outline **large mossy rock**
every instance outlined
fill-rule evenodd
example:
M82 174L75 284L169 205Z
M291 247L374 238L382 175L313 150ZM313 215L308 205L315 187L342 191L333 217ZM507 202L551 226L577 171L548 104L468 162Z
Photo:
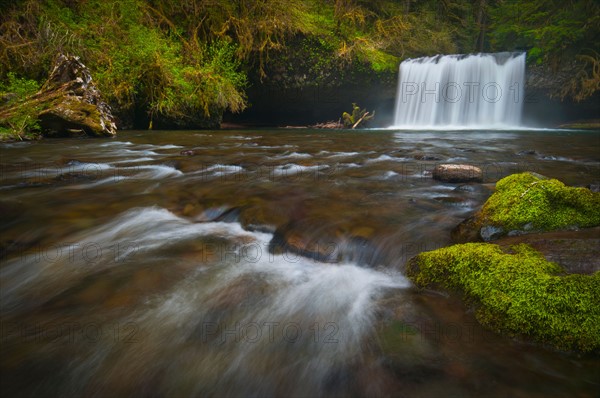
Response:
M597 302L600 289L600 271L590 275L566 274L560 266L545 259L542 254L523 243L506 249L491 243L465 243L422 253L410 260L407 265L406 274L419 286L459 292L476 308L476 317L481 324L497 332L511 336L522 336L566 350L576 349L585 352L600 352L600 307Z
M458 242L481 241L491 241L507 235L516 235L537 232L594 227L600 225L600 193L593 192L586 188L569 187L555 179L550 179L534 173L513 174L497 182L495 192L486 202L480 211L457 226L452 233L453 239Z

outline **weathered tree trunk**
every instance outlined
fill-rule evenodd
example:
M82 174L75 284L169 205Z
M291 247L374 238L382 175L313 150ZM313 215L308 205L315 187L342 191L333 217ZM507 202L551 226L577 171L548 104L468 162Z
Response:
M486 28L486 22L487 17L486 13L487 1L485 0L480 0L479 5L477 19L477 25L479 32L476 44L476 48L477 48L479 52L483 52L484 48L484 43Z
M48 79L43 85L40 91L20 102L0 110L0 118L7 118L21 107L39 109L38 118L43 134L47 136L81 136L85 135L99 137L106 136L111 137L116 134L116 126L110 108L102 99L99 91L93 83L88 69L76 56L67 56L60 54L57 59Z
M368 116L370 112L367 112L363 114L357 122L352 125L352 129L354 129Z

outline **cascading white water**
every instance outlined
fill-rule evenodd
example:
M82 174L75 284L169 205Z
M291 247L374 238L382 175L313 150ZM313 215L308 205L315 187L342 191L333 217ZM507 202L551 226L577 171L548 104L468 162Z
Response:
M442 55L405 60L400 65L398 88L396 102L394 128L512 128L520 126L524 91L525 63L525 53L504 53L461 55Z
M152 389L162 392L182 391L191 396L323 396L327 383L335 374L354 365L363 354L365 340L374 330L379 301L387 291L410 287L408 280L398 272L375 270L348 263L333 266L291 254L271 254L268 250L273 234L246 231L237 223L214 222L196 223L177 216L162 207L133 208L102 225L72 235L51 254L36 252L14 258L1 268L0 314L5 318L25 313L55 297L102 278L109 271L122 276L133 269L146 275L166 266L173 283L127 309L104 312L97 308L84 314L94 319L73 321L68 317L54 323L60 331L47 341L39 342L50 356L57 354L56 346L70 345L79 354L66 365L69 378L62 387L65 395L84 395L90 386L100 395L130 396L128 384L153 379ZM2 323L2 345L9 346L25 340L15 327L9 331ZM190 244L197 249L194 259L186 259L169 250L174 246ZM75 338L90 332L95 327L93 339ZM55 379L48 377L40 382L46 388ZM123 330L114 330L112 325L123 325ZM184 268L190 272L177 275ZM155 262L144 256L150 253ZM105 304L105 298L94 296Z

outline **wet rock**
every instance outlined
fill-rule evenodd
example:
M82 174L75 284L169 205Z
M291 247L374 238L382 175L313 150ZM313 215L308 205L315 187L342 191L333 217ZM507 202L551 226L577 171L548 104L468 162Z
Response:
M350 232L352 237L359 238L368 239L372 237L375 231L375 228L368 226L357 226L352 228Z
M462 164L442 164L437 166L436 166L432 173L433 179L445 182L482 182L483 176L481 169L475 166Z
M257 197L253 197L246 200L240 210L240 222L245 230L273 233L277 227L286 223L289 221L288 217L286 213L287 208L276 201L274 202L265 200Z
M97 176L88 173L66 172L68 173L63 173L57 176L53 180L56 182L64 183L87 182L92 182L96 180Z
M451 230L451 236L452 240L456 243L477 242L484 241L480 234L480 229L482 228L481 223L478 217L479 212L474 215L466 219L461 222L455 227Z
M536 151L532 149L528 149L530 150L524 150L517 153L517 155L522 156L527 155L531 155L536 156L540 154Z
M591 191L596 193L600 192L600 184L590 184L586 187Z
M412 156L415 160L430 161L439 161L443 159L444 158L440 155L436 154L431 154L421 153L420 152L412 154Z
M355 263L362 266L372 266L378 263L384 257L383 254L377 245L373 240L357 236L353 236L348 239L344 239L339 246L339 255L342 261Z
M505 233L504 229L500 227L490 226L485 226L480 229L480 233L479 233L482 239L487 242L498 238L504 235Z
M66 166L74 167L81 166L84 164L84 163L76 159L64 159L64 161L62 163Z
M466 185L461 185L455 188L454 191L469 192L475 192L475 187L476 186L468 184L470 185L464 184Z
M434 199L418 198L420 199L410 198L407 202L412 206L421 210L429 212L436 212L441 210L444 208L441 202Z
M542 253L547 260L561 265L568 273L589 274L600 271L600 227L586 229L575 231L561 231L531 234L509 237L505 237L495 242L497 244L504 247L509 247L516 244L525 243Z
M60 54L56 61L48 79L44 84L41 90L31 99L41 105L43 110L38 117L44 134L50 136L80 136L84 135L99 137L107 136L112 138L116 133L116 125L109 106L102 99L99 91L92 81L91 75L87 67L75 56L67 56Z
M398 252L403 249L391 244L386 248L382 247L381 234L385 235L389 231L375 229L369 226L354 226L341 223L329 222L323 219L305 219L287 223L277 228L268 249L273 253L280 254L288 252L318 261L331 263L350 262L363 266L374 266L378 264L397 261L400 256Z
M181 170L182 165L181 164L178 160L168 160L161 164L163 165L177 170Z
M277 228L269 246L270 252L277 254L285 252L290 252L312 259L323 262L335 262L337 259L337 246L336 239L330 236L320 234L311 236L309 233L303 233L303 228L299 227L294 221Z
M453 191L457 192L473 194L477 197L481 197L483 196L487 197L493 193L494 189L494 184L475 184L472 183L468 184L464 184L457 186Z
M469 206L472 204L464 198L463 197L453 196L438 196L433 198L435 200L442 203L455 206Z
M184 207L182 213L184 216L189 217L197 215L200 209L198 205L194 203L187 203Z
M212 207L205 210L202 213L195 217L195 221L204 222L213 221L230 222L234 222L239 221L240 209L235 207L233 208L226 206L220 206L218 207ZM193 209L186 205L186 206L191 214ZM185 213L185 207L184 209L184 215ZM190 205L194 206L193 204Z

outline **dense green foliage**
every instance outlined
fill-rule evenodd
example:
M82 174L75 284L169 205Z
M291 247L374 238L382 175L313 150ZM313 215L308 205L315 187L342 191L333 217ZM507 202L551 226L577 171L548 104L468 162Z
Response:
M151 12L152 6L139 0L113 1L94 0L77 2L49 1L44 2L30 1L9 11L0 31L5 47L1 61L3 76L9 69L22 75L40 79L46 75L56 54L60 52L80 55L89 68L100 89L108 100L119 107L119 113L132 118L135 110L142 110L150 121L157 115L186 119L187 115L200 114L207 118L218 116L226 109L238 112L245 107L244 88L246 83L245 76L239 69L239 60L235 58L236 44L230 41L217 39L201 42L190 52L188 40L181 35L177 27L163 29ZM23 9L27 10L24 17L18 17Z
M600 90L600 3L590 0L568 0L564 1L548 0L500 0L490 9L491 25L490 36L492 44L495 48L516 49L528 49L528 62L546 66L556 71L567 64L571 76L557 94L562 97L570 96L578 100L586 98ZM569 66L575 60L575 66Z
M11 139L32 139L37 138L40 128L37 118L37 110L33 107L20 107L15 112L11 113L10 117L0 117L0 139L10 138ZM16 77L15 73L9 72L5 82L0 81L0 101L5 107L9 107L36 93L40 89L39 85L36 81Z
M600 193L593 192L586 188L569 187L555 179L544 179L530 173L522 173L508 176L497 182L495 193L487 200L482 209L482 216L486 221L507 231L528 229L533 230L552 230L571 227L590 227L600 225Z
M500 333L528 336L538 341L551 344L561 349L578 349L582 351L596 351L600 349L600 307L597 302L600 289L600 272L590 275L571 274L565 276L560 266L549 262L538 252L526 245L513 246L511 253L506 253L497 245L485 243L466 243L423 253L412 259L408 266L409 276L420 286L433 286L461 292L477 307L476 317L481 324Z
M366 109L362 109L355 103L352 104L353 109L351 114L347 113L348 112L343 112L342 119L344 127L349 128L354 128L361 123L366 122L371 119L375 116L374 112L372 113L368 112Z
M115 110L121 126L131 126L136 119L138 127L145 127L154 120L178 120L182 126L215 126L225 110L240 112L248 105L245 92L249 85L276 84L283 88L301 88L310 85L333 86L356 81L368 84L368 79L394 78L401 59L432 54L483 51L499 51L528 48L530 61L554 66L573 58L581 62L562 94L582 99L598 90L600 82L600 62L598 44L599 6L585 0L562 2L553 1L457 0L433 1L395 0L239 0L26 0L0 3L0 81L8 82L8 72L40 82L46 77L53 60L59 52L78 55L90 69L98 86Z

